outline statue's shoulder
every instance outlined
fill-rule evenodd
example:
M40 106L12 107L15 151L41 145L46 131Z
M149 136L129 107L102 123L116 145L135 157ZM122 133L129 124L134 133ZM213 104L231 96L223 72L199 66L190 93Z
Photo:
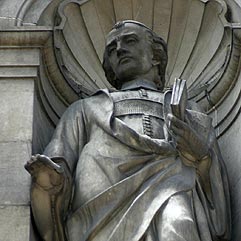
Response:
M111 96L111 91L107 89L100 89L95 92L95 93L88 97L82 100L82 105L88 105L86 106L95 105L93 106L103 105L105 102L105 100L110 100Z
M80 99L72 103L68 108L68 110L78 110L82 109L85 105L96 104L100 104L100 101L105 98L109 98L110 94L110 91L107 89L101 89L97 91L90 96L82 99Z
M112 100L110 96L110 91L107 89L100 89L92 95L86 98L78 100L72 104L71 105L68 109L76 114L80 112L88 115L88 113L97 112L99 112L97 110L105 108L107 106L112 106Z

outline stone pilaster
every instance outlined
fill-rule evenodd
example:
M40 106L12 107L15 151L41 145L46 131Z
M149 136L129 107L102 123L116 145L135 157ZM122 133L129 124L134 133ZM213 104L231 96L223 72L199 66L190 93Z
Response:
M0 204L0 240L9 241L25 241L30 240L30 229L31 225L30 214L30 200L29 195L30 177L23 167L25 162L30 158L32 153L33 131L33 120L35 105L34 106L35 84L38 75L38 71L40 63L40 50L52 31L48 28L42 28L38 27L30 28L22 27L20 28L13 28L0 31L0 101L1 105L0 112Z

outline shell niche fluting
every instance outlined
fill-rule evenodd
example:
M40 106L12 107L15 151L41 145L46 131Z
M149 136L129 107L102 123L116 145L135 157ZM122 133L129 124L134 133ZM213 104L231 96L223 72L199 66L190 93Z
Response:
M226 2L222 0L106 0L65 0L58 4L54 20L53 51L60 75L56 75L56 68L51 68L50 58L45 54L45 63L49 66L48 75L56 91L68 105L74 99L68 96L73 92L81 98L88 96L100 88L109 88L110 86L105 77L102 67L102 61L105 44L105 37L115 23L120 20L131 19L142 22L166 40L168 47L168 64L166 74L166 87L171 87L175 78L187 79L189 99L197 101L204 110L217 120L214 124L219 135L224 132L235 118L240 109L240 95L241 83L237 81L240 70L240 56L241 48L240 39L234 35L235 29L241 27L231 23L232 13L227 6ZM216 117L219 106L223 105L233 90L238 88L232 96L233 100L232 107L225 108L225 111L221 111L218 120ZM62 87L67 83L72 92L67 93L67 88ZM233 118L229 118L232 111Z

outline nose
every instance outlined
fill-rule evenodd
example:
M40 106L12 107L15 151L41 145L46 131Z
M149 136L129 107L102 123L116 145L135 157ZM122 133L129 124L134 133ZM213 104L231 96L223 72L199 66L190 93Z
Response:
M117 47L116 48L118 52L122 47L122 44L120 40L118 41L117 42Z
M127 52L127 51L124 46L122 42L123 41L118 40L120 41L117 41L117 45L116 49L117 53L117 56L119 56L124 53Z

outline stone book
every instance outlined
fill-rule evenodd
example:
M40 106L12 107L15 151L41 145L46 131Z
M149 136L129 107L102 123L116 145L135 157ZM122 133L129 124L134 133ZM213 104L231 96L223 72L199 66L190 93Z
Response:
M184 80L176 78L174 82L173 88L170 105L171 106L172 114L178 118L179 119L184 121L185 110L187 105L187 93L186 80Z

